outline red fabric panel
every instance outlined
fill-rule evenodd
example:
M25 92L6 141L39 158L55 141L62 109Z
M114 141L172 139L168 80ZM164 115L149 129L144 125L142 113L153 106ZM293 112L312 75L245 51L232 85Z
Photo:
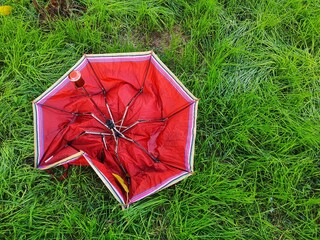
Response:
M140 119L159 119L167 117L183 107L189 104L181 95L169 81L161 74L158 71L153 64L150 64L148 75L147 75L144 89L142 94L137 97L130 107L126 118L123 125L130 125L136 121ZM122 99L123 95L120 95L118 97Z
M152 99L158 99L158 108L161 107L164 118L169 115L179 109L183 106L187 105L189 103L184 98L168 80L155 68L152 63L150 66L145 88L143 98Z
M189 114L190 106L177 114L173 116L164 122L144 123L140 123L126 133L126 137L127 136L137 141L162 162L166 163L172 166L182 169L187 169L185 161L186 156L185 155L185 148L187 140L188 135L189 121Z
M102 82L107 91L113 88L117 88L120 86L117 84L128 84L137 90L140 88L144 79L147 68L149 64L149 60L145 60L147 61L133 62L91 62L91 65L99 78Z
M159 159L163 162L175 167L183 169L187 169L185 161L186 157L189 158L189 156L185 156L185 150L187 141L189 124L189 114L190 106L176 115L173 116L168 120L164 130L160 132L156 140L156 147L155 151L159 153Z
M183 171L170 167L162 163L156 163L141 150L131 143L123 139L119 139L119 148L120 150L119 155L120 159L123 163L131 178L131 182L130 191L129 197L131 198L136 195L139 194L152 187L154 187L170 177L178 174Z
M149 65L149 60L146 61L136 62L108 62L104 63L96 62L92 62L91 64L97 76L98 76L107 92L107 100L114 115L115 122L121 119L124 112L126 106L133 96L138 92L141 87L144 80L148 65Z

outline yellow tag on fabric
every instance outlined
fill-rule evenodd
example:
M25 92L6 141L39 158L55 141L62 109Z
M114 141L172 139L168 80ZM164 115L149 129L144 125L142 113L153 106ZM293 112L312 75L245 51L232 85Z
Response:
M11 13L13 8L10 6L0 6L0 15L1 15L5 16L10 14Z
M125 182L122 177L121 177L118 175L114 173L111 174L117 179L117 180L123 188L125 191L126 192L128 193L129 191L128 187L125 183Z

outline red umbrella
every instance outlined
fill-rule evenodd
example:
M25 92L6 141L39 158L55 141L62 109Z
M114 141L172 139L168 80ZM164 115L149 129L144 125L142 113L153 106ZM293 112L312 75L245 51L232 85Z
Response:
M61 78L33 102L35 129L35 166L40 169L47 169L61 165L65 167L71 165L90 165L115 197L124 207L156 192L177 182L193 173L193 162L195 135L196 131L197 100L153 52L142 52L140 53L105 54L85 55Z

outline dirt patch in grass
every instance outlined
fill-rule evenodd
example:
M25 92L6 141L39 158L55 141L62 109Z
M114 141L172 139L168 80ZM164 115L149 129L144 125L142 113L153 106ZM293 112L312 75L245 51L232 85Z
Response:
M53 20L58 17L63 17L67 18L81 15L86 11L86 7L82 4L77 1L69 0L53 0L42 2L44 1L41 2L37 0L33 0L33 5L38 13L39 15L39 19L42 21L49 20Z
M161 32L155 31L145 35L140 32L142 31L135 30L133 33L133 40L136 46L137 45L141 45L149 48L157 52L158 53L163 53L165 50L177 45L177 47L174 47L175 49L178 53L182 53L183 47L186 43L188 41L188 37L184 34L180 26L179 25L175 25L171 30L165 30Z

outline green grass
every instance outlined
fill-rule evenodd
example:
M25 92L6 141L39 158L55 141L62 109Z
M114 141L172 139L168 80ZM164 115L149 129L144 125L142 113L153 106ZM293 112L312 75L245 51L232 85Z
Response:
M88 10L83 15L40 23L30 1L5 1L0 3L14 5L14 10L11 16L0 16L0 239L263 239L318 239L320 235L320 68L320 1L289 0L235 1L190 1L180 0L174 1L154 0L145 1L81 0ZM195 157L195 175L173 186L135 204L123 212L107 189L91 169L74 167L65 181L53 181L46 173L33 168L33 122L31 102L61 76L85 53L96 53L141 51L153 49L168 66L195 95L200 98Z

